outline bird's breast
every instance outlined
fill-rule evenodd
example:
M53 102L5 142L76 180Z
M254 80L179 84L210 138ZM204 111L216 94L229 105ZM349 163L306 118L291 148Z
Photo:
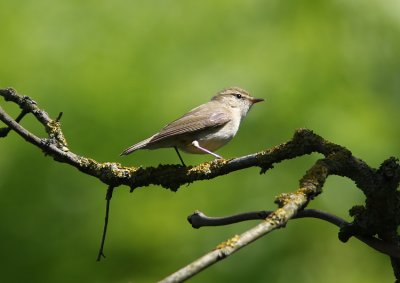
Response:
M237 132L239 128L240 123L240 119L235 119L230 121L221 127L209 130L207 133L200 133L193 139L198 141L200 146L210 151L214 151L225 145L227 143L234 137ZM188 143L179 147L183 150L190 153L204 154L204 152L191 145L191 143Z

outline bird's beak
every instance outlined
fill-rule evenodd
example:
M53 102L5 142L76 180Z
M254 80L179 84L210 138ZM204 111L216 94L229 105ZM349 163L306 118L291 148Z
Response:
M260 98L252 98L251 100L252 104L253 104L264 101L264 99Z

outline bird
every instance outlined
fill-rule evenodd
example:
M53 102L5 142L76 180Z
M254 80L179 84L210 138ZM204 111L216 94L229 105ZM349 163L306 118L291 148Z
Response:
M213 152L228 143L236 134L243 119L255 103L264 101L264 99L252 97L248 92L241 88L237 87L230 87L224 89L211 98L211 100L191 110L179 118L168 124L155 134L146 139L135 144L127 148L120 154L121 156L130 154L140 149L145 149L174 148L183 166L186 166L178 149L193 154L209 154L219 159L223 157Z

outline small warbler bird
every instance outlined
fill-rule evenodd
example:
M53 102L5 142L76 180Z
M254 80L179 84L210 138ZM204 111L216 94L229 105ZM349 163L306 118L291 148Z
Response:
M210 101L195 108L176 120L168 124L157 133L146 139L138 143L131 146L122 152L121 155L127 155L139 149L155 149L173 147L178 155L183 166L186 166L178 150L178 148L188 153L199 154L210 154L217 158L223 157L213 152L227 143L236 135L242 120L247 114L253 104L264 101L264 99L252 97L248 92L238 87L230 87L219 92Z

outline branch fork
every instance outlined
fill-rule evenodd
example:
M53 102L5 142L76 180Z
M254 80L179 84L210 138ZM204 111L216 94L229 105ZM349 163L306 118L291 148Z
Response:
M7 126L0 129L0 137L6 137L11 130L58 162L69 164L85 174L95 177L108 186L107 208L111 197L111 191L120 186L128 186L132 191L140 187L157 185L176 192L183 185L202 180L208 180L251 167L259 167L262 174L273 168L274 164L305 155L316 153L323 155L305 174L299 181L299 189L291 193L283 193L275 200L279 207L275 211L257 212L256 216L264 220L249 230L226 241L214 250L161 281L162 282L180 282L189 278L205 268L230 255L252 242L274 230L284 226L291 218L318 217L341 227L339 235L341 240L345 241L354 236L373 248L390 256L395 276L400 280L400 265L399 248L400 244L397 228L400 223L400 194L398 190L400 179L400 166L397 158L391 157L383 162L378 169L372 168L362 160L352 155L350 151L344 147L333 143L307 129L297 129L290 140L272 148L244 156L230 159L219 159L194 166L170 165L160 165L156 167L127 167L115 162L99 162L91 158L81 156L71 151L63 134L60 121L62 113L54 120L29 97L19 95L13 88L0 89L0 95L7 101L17 104L21 108L21 112L14 120L0 106L0 120ZM355 206L349 210L355 221L349 223L328 214L306 209L308 203L321 193L326 180L332 174L352 179L366 197L365 206ZM42 139L20 125L20 121L28 114L33 115L44 127L47 137ZM246 216L233 216L216 220L197 213L197 218L204 222L199 227L213 223L224 223L229 224L244 220L251 213ZM192 226L196 218L191 216ZM99 251L99 258L104 255Z

